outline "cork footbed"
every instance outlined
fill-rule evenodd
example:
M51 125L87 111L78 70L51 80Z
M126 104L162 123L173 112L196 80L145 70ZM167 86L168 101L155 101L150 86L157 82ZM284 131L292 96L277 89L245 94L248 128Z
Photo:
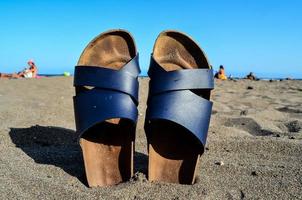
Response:
M134 134L135 128L131 122L125 119L116 118L107 120L91 128L82 135L80 139L80 144L82 149L85 168L88 185L91 187L113 185L129 179L133 174L133 159L134 145L132 139ZM136 54L136 48L132 36L127 32L120 30L113 30L100 35L90 42L83 52L78 62L78 65L85 66L100 66L113 69L118 70L132 59ZM92 88L86 87L81 88L77 88L77 93Z
M149 142L149 172L148 176L150 181L160 181L173 183L192 184L195 182L195 170L196 170L199 158L200 146L199 146L196 138L183 127L172 122L163 120L155 120L150 123L151 131ZM174 31L167 31L160 34L155 43L153 51L153 55L156 61L167 71L190 69L201 67L204 68L210 68L206 56L197 44L187 36L181 33ZM193 90L195 94L204 98L209 99L210 95L210 91L200 90Z

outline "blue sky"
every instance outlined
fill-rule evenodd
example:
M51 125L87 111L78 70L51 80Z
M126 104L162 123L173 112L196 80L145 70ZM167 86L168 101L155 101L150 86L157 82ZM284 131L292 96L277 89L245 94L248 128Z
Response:
M84 1L76 0L72 1L46 0L42 1L28 0L0 0L0 72L11 72L20 70L26 66L26 61L31 58L35 60L41 73L62 73L66 71L72 72L81 52L88 42L101 32L114 28L121 28L129 30L135 38L140 56L140 62L143 74L147 71L153 44L158 34L164 29L175 29L186 33L193 37L206 52L211 63L216 70L221 63L225 66L227 74L232 74L236 76L242 76L251 71L255 72L259 77L289 77L302 78L302 0L214 0L178 1L174 0L124 1Z

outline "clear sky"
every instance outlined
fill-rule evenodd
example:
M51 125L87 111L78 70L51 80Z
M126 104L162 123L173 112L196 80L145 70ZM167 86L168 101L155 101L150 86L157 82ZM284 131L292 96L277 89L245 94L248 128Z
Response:
M153 0L127 1L109 0L105 1L55 0L0 0L0 72L10 72L22 70L28 59L34 59L41 73L62 73L66 71L72 72L80 53L89 41L101 32L114 28L123 28L131 32L135 38L140 56L140 62L143 74L147 71L153 44L158 34L164 29L175 29L186 33L193 37L206 52L211 63L216 70L221 63L225 66L227 74L242 76L251 71L255 72L259 77L289 77L302 78L302 0L198 0L194 1L186 0Z

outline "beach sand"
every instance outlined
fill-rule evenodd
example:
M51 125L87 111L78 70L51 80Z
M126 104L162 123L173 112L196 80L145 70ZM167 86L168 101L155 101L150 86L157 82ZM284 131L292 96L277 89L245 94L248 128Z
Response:
M0 199L187 199L302 199L302 81L250 81L246 80L230 81L216 81L216 88L212 94L214 104L206 150L201 159L197 175L197 182L193 185L185 185L158 183L151 183L146 179L147 169L147 155L146 142L143 127L146 100L148 91L148 78L140 79L140 91L139 120L137 128L135 162L135 176L129 181L115 186L100 188L90 188L86 187L82 156L75 129L72 98L74 91L72 84L72 77L55 77L31 80L27 79L17 80L0 80Z

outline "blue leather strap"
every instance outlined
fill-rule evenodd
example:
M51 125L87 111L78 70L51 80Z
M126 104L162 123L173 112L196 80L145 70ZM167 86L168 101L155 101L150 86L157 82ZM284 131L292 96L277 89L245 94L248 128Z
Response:
M104 121L108 119L117 118L122 118L131 120L135 124L137 120L138 113L137 108L135 104L129 95L116 91L105 90L96 88L89 91L81 93L74 97L74 105L75 111L76 127L77 131L81 134L91 127L100 122Z
M166 72L152 57L148 74L150 75L149 92L146 115L145 127L147 138L152 134L149 129L153 120L168 120L180 125L192 133L199 142L201 147L200 153L203 153L206 142L212 107L212 102L197 95L190 90L193 89L199 89L210 90L214 88L214 84L213 73L211 69L189 69Z
M162 119L171 121L180 125L189 130L201 143L204 148L206 141L209 125L211 114L212 106L212 102L204 99L187 90L183 90L179 91L170 92L165 94L153 96L148 105L146 117L147 120L153 120ZM146 134L152 134L151 132Z
M90 86L95 88L88 90L77 90L76 95L74 98L74 108L77 130L81 135L90 128L95 125L109 119L116 118L121 118L130 120L135 126L138 114L137 108L138 102L138 82L137 78L140 71L138 63L138 55L119 70L115 70L102 67L92 66L75 66L74 83L74 87Z
M214 89L213 73L213 69L192 69L178 70L167 72L151 57L151 62L148 74L151 78L152 84L150 84L150 88L151 96L158 93L165 92L173 90L196 89Z

